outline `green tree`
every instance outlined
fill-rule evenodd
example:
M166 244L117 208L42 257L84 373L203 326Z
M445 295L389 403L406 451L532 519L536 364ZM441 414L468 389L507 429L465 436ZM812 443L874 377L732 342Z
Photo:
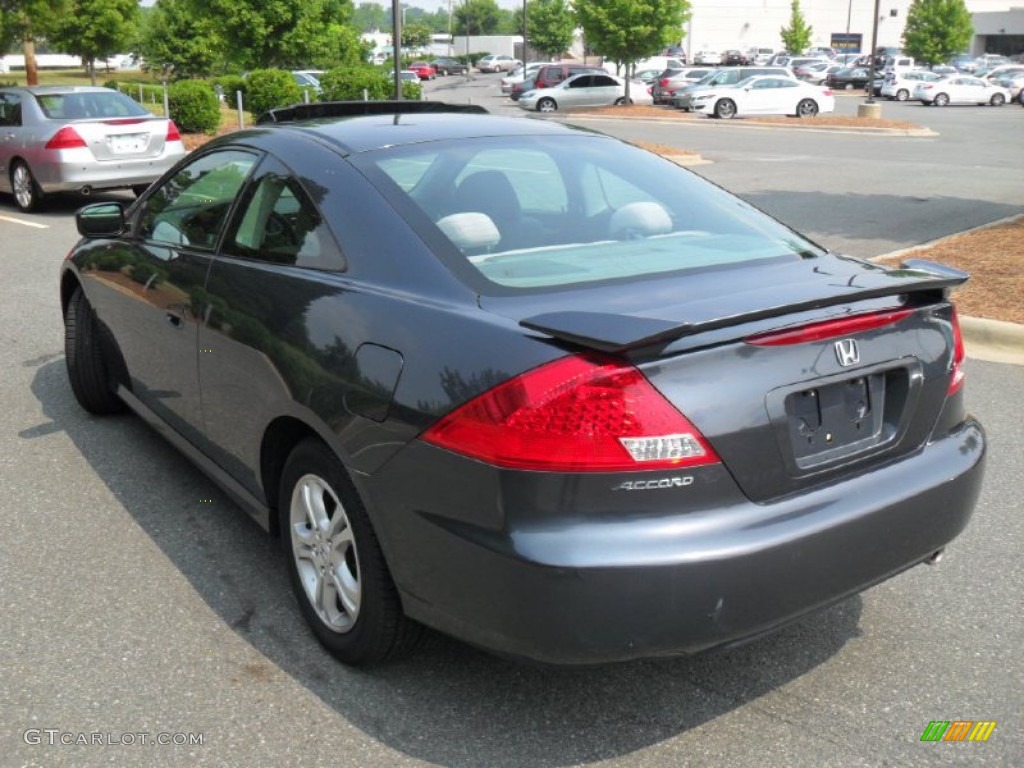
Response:
M370 32L391 29L391 13L378 3L368 3L364 2L355 7L352 14L352 24L359 32Z
M193 0L158 0L157 5L144 15L139 51L149 67L180 78L189 77L204 77L224 69L224 54L225 44L220 25L210 14L202 12L200 5Z
M453 35L490 35L497 33L501 19L501 10L494 0L466 0L454 10Z
M89 73L92 84L96 86L95 63L97 59L105 59L116 53L126 51L136 34L138 21L140 17L139 6L136 0L71 0L70 5L52 40L64 51L81 57Z
M971 17L963 0L913 0L908 11L903 37L904 50L909 55L930 66L946 62L954 55L968 49L974 34Z
M789 26L781 28L780 35L784 46L787 52L799 54L803 52L810 44L812 40L813 28L807 24L806 20L800 8L799 0L792 0Z
M196 0L197 10L217 20L225 39L230 41L229 58L238 68L297 68L310 65L325 67L331 64L353 63L362 57L362 49L358 35L349 24L352 8L350 0L206 0Z
M0 0L0 40L4 45L3 51L17 39L22 42L25 59L26 81L27 85L38 85L38 77L35 58L35 40L54 33L66 10L66 0Z
M527 39L529 46L542 54L559 59L572 45L576 21L572 11L565 0L530 0L527 5ZM519 12L519 20L521 29L521 12Z
M412 22L401 28L402 48L422 48L430 45L432 32L430 26L420 22Z
M618 63L630 66L642 58L656 54L668 44L679 39L680 31L691 13L688 0L588 0L576 3L576 16L586 36L588 47L599 55ZM630 96L630 84L627 77L625 94L627 101Z

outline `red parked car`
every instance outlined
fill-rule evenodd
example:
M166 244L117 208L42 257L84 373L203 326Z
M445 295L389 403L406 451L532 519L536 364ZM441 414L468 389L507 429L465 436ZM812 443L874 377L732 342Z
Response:
M434 66L427 62L421 61L412 63L407 68L408 70L415 71L421 80L428 80L435 79L437 75L437 72Z

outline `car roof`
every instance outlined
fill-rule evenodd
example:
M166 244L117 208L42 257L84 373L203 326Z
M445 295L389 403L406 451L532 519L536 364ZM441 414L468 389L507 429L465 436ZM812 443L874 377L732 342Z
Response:
M116 92L109 88L94 86L46 85L48 86L33 86L13 85L11 86L3 86L0 90L7 91L14 90L36 94L89 93L87 92L104 93Z
M455 114L439 112L409 113L384 112L377 114L337 118L332 117L292 122L261 123L256 131L291 132L305 134L331 145L342 154L355 154L391 147L399 147L433 141L508 136L539 136L580 134L575 129L550 121L530 120L479 113L461 113Z

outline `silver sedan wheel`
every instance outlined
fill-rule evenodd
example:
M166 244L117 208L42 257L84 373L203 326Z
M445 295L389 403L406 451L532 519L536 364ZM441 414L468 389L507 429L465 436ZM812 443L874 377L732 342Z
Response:
M359 559L351 525L337 494L323 478L313 474L306 474L295 484L290 503L290 523L292 530L292 551L300 581L310 603L325 626L335 633L345 633L351 630L359 616L362 594Z
M12 184L14 197L19 208L28 211L33 207L36 195L34 181L30 172L27 166L20 162L14 166L12 173Z

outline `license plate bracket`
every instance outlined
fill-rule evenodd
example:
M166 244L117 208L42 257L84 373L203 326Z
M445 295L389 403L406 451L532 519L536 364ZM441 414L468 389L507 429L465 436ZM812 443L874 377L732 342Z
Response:
M148 144L148 134L142 133L126 134L110 136L109 139L111 152L118 155L131 154L137 154L145 151Z

